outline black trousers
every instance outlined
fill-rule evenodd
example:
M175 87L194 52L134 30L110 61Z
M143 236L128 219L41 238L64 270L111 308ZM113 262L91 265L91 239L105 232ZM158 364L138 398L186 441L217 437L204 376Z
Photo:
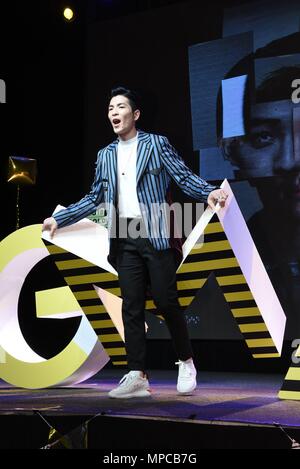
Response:
M178 301L176 281L176 265L173 249L157 251L147 238L140 237L134 238L128 237L118 240L117 249L117 267L121 292L123 300L122 312L125 334L125 344L129 370L145 371L146 345L145 320L145 311L146 293L148 282L150 283L153 300L160 313L164 318L169 329L177 357L181 360L186 360L193 356L185 318Z

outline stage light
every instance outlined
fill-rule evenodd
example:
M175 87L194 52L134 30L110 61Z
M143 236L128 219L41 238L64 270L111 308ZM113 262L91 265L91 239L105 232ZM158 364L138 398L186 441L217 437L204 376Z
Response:
M66 7L63 12L64 18L68 21L70 21L74 19L74 12L70 7Z
M7 182L13 183L17 185L16 206L16 230L18 230L20 226L20 186L33 185L36 183L37 165L37 161L38 160L20 156L9 156L9 162L8 175Z

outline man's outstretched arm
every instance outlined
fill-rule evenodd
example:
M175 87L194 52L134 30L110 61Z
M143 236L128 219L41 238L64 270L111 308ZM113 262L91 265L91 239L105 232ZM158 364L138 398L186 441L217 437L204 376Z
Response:
M42 231L49 231L50 237L51 238L53 238L58 227L58 225L54 217L49 217L44 220L42 228Z
M51 217L44 219L42 230L49 231L51 239L53 237L57 229L63 227L73 224L94 212L103 200L103 188L101 170L101 165L102 149L98 154L95 171L95 175L91 190L84 198L77 202L68 206L67 208L63 209L56 213Z
M210 184L190 170L186 165L175 149L169 142L167 138L162 136L155 136L155 142L158 147L162 161L168 173L185 194L196 199L207 203L214 210L216 205L218 202L222 208L225 204L227 196L225 191L219 187Z

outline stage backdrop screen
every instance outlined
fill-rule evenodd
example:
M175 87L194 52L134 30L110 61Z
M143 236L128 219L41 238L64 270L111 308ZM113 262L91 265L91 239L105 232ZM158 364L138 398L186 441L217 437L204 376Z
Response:
M129 86L143 92L147 102L140 125L144 130L166 135L192 169L208 181L219 182L225 178L229 180L271 280L287 316L286 338L295 339L300 333L300 108L296 79L300 79L300 36L299 29L300 5L298 1L290 1L287 7L283 1L266 0L247 4L207 14L205 18L199 1L174 5L154 11L139 14L105 23L91 25L88 37L88 76L86 126L86 183L91 180L91 172L97 151L115 138L106 119L109 89L118 84ZM187 317L192 338L221 339L239 339L241 336L215 279L211 276L199 294L193 310ZM146 314L150 338L169 337L164 323L151 314ZM174 188L175 198L185 202L184 197ZM124 37L128 46L125 53L121 45Z

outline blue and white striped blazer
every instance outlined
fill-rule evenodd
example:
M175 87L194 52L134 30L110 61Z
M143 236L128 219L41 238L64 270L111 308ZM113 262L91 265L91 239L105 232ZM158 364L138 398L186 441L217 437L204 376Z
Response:
M137 194L139 204L145 208L141 211L144 219L144 209L150 213L152 205L167 203L168 191L172 178L179 187L189 196L206 203L209 193L218 187L209 184L190 170L176 151L170 144L166 137L148 133L138 130L138 138L136 172ZM100 204L108 208L108 223L109 237L113 223L113 216L111 207L115 207L117 198L117 153L118 139L99 151L96 163L95 176L90 192L84 198L62 210L54 215L59 228L70 225L95 212ZM165 225L164 217L159 224L159 230L158 235L148 237L155 249L162 250L170 247L170 238L164 234L169 232Z

